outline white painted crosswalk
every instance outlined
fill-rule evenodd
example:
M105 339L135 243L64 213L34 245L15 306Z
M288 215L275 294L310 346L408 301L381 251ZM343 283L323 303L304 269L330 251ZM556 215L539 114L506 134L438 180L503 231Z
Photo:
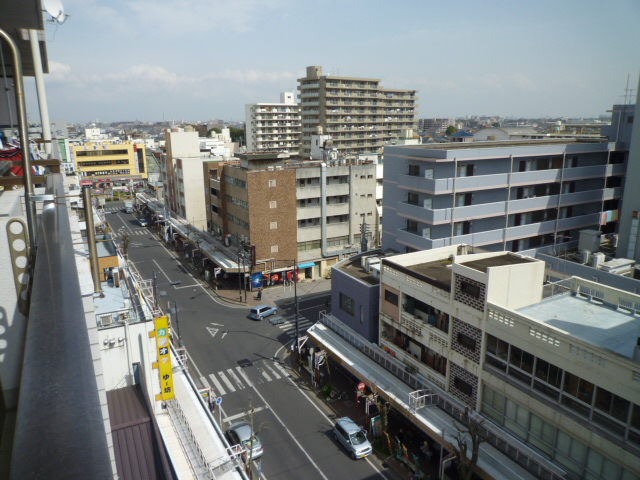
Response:
M287 317L284 323L278 325L276 326L286 333L292 338L296 337L295 336L295 319L292 317ZM303 335L306 331L306 330L312 326L314 322L310 321L310 320L303 316L298 316L298 325L299 335Z
M130 231L128 230L124 231L124 230L113 232L114 233L116 237L123 237L125 234L129 236L134 235L149 235L149 231L145 228L140 228L142 229L138 229Z
M221 396L248 388L252 387L255 385L273 381L290 375L280 363L269 360L259 360L244 368L239 366L234 368L223 370L200 377L200 381L204 387L212 388L215 395Z

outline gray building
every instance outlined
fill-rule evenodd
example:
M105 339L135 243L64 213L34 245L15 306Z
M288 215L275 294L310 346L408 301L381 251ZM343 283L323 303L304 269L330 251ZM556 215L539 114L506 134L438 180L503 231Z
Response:
M332 267L332 287L331 302L332 308L331 313L335 318L372 343L378 343L380 282L380 274L381 254L380 250L371 250L361 254L353 256L338 263Z
M387 146L384 153L383 249L399 252L409 252L465 243L493 251L523 252L578 239L578 232L583 229L594 229L609 234L616 230L628 157L632 123L627 122L634 106L625 106L626 117L614 114L611 126L603 132L609 139L535 140L408 146Z

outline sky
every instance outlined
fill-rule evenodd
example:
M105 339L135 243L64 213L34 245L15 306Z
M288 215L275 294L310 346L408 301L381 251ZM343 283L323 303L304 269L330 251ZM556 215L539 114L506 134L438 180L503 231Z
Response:
M282 91L297 91L297 79L305 76L307 66L321 65L325 74L381 79L383 87L418 91L418 118L496 115L511 118L563 117L577 118L604 115L615 103L624 103L627 83L635 95L640 69L640 0L455 0L395 0L62 0L67 18L63 25L46 24L49 73L44 78L50 118L75 123L131 121L244 121L246 103L278 102ZM34 79L26 79L28 121L39 124Z

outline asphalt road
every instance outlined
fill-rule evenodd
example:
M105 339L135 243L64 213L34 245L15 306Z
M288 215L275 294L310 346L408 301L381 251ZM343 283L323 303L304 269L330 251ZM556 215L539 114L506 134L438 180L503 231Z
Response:
M240 419L251 421L250 412L253 408L253 425L264 447L264 454L260 461L261 478L266 480L361 479L386 478L375 458L353 461L333 439L331 433L333 422L332 412L313 395L288 368L283 360L288 355L294 332L293 318L294 304L288 299L279 303L280 315L287 320L283 325L273 326L266 320L259 322L248 319L249 307L228 305L202 286L149 229L141 227L133 215L123 213L121 203L106 204L106 210L116 210L105 216L121 242L124 233L130 237L129 258L144 278L151 279L156 274L159 303L164 310L177 307L180 335L188 353L190 373L199 384L213 388L216 395L222 398L222 409L214 415L222 417L223 428ZM326 294L299 298L299 324L302 331L318 318L318 312L325 309Z

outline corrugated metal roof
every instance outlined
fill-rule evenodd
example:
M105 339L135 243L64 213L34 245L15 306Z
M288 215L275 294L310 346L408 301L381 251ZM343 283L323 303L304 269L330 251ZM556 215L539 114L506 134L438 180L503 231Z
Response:
M148 411L139 385L107 391L107 397L117 470L120 479L130 480L164 479L173 478L166 475L162 467L161 452L166 449L163 444L159 444L155 439L159 438L154 430L156 426L152 421L152 414Z

